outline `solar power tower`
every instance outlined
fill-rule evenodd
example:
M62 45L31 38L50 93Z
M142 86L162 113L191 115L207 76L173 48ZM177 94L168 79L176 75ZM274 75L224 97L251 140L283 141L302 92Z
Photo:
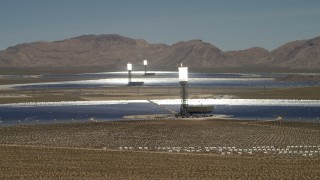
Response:
M145 70L144 74L147 75L147 60L145 60L143 61L144 67L144 72Z
M128 76L128 85L132 84L131 83L132 75L131 77L132 65L133 64L129 63L127 64Z
M187 91L188 79L188 67L183 67L181 63L181 67L178 68L179 72L179 79L181 87L180 90L181 104L180 109L180 113L181 117L189 117L188 106L188 95Z

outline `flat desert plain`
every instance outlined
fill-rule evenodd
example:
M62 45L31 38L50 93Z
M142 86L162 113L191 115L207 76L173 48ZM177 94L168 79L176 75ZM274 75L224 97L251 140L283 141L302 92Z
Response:
M320 179L320 124L309 122L249 121L223 120L163 120L146 120L57 124L43 124L12 126L0 126L0 177L4 179L80 179L203 179Z

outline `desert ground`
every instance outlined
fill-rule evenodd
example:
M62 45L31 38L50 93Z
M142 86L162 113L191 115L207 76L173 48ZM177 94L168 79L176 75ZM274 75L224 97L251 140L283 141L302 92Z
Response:
M0 126L0 154L1 158L0 177L5 179L16 178L28 179L39 178L58 178L65 179L76 178L94 179L98 178L125 179L184 179L188 178L203 179L221 178L227 179L320 179L320 123L315 123L264 121L208 120L165 120L146 120L107 122L98 122L40 125Z

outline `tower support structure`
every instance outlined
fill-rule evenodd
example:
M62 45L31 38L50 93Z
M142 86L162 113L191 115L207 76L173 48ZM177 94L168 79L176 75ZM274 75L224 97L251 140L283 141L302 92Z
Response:
M146 76L147 72L147 65L144 65L144 73Z
M148 65L147 60L145 60L143 61L144 67L144 74L147 75L147 63Z
M180 81L180 95L181 99L180 112L180 116L183 117L189 117L188 104L188 93L187 88L188 82L186 81Z
M127 64L128 76L128 85L132 84L131 83L132 75L131 74L132 68L132 64L130 63Z
M189 117L188 102L188 94L187 90L188 82L188 67L183 67L181 63L181 67L178 68L179 72L180 90L181 103L180 108L180 116L183 117Z
M132 83L131 82L132 77L131 72L131 70L128 70L128 84Z

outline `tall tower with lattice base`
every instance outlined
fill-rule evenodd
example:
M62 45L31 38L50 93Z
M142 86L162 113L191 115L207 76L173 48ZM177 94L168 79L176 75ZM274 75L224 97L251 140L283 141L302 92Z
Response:
M147 75L147 60L145 60L143 61L144 67L144 74Z
M188 104L188 94L187 90L188 80L188 67L182 67L182 64L181 67L177 68L179 69L179 79L181 87L180 88L181 105L180 108L180 116L183 117L189 117Z
M187 81L181 81L180 84L181 85L180 90L181 101L180 110L180 116L183 117L187 117L189 116L188 107L188 98L187 85L188 85Z
M130 63L127 64L128 76L128 85L132 84L131 83L132 75L131 74L132 68L132 64Z

